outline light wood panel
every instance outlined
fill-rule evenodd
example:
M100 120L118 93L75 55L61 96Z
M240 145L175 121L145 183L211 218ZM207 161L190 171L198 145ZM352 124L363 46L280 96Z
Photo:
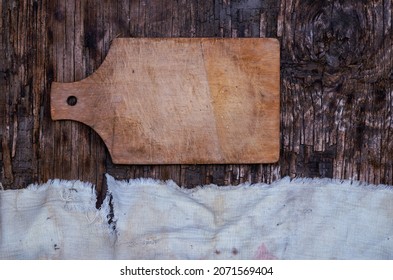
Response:
M278 41L274 39L258 38L226 39L206 38L123 38L113 40L109 53L101 66L90 76L80 81L71 83L52 83L51 100L51 113L54 120L72 120L81 122L93 128L103 139L111 155L113 162L119 164L202 164L225 163L267 163L276 162L279 157L279 101L280 65L279 58L280 50Z

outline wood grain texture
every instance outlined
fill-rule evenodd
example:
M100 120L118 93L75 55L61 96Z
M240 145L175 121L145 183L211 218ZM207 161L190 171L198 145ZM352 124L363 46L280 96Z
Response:
M214 0L210 1L190 0L119 0L115 1L77 0L29 0L23 1L5 0L0 2L1 24L0 61L0 132L2 140L0 150L0 180L5 188L21 188L32 182L41 182L51 178L78 179L93 182L100 193L105 171L119 178L151 177L159 179L171 179L187 187L208 183L233 184L244 182L269 182L283 176L332 177L342 179L357 179L371 183L393 184L393 110L392 0L344 1L317 0ZM277 164L189 165L113 165L102 140L93 130L82 124L69 121L53 122L50 117L49 97L51 81L74 82L87 77L99 68L109 50L111 41L118 37L269 37L279 39L281 47L281 131L280 160Z
M81 122L91 127L101 136L109 151L113 162L117 164L184 164L269 163L279 161L279 72L279 45L276 39L217 39L210 38L141 39L128 39L115 39L104 62L92 75L81 81L70 83L52 83L51 100L51 115L54 120L73 120Z

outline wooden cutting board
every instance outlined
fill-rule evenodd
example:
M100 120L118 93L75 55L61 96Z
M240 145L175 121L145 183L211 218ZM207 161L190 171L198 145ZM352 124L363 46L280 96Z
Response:
M115 164L190 164L269 163L277 161L279 156L279 79L280 75L279 44L276 39L250 38L233 39L211 38L168 38L164 39L140 38L114 39L106 59L97 71L85 79L74 83L52 83L51 98L51 113L53 120L73 120L81 122L91 127L101 136L107 147Z

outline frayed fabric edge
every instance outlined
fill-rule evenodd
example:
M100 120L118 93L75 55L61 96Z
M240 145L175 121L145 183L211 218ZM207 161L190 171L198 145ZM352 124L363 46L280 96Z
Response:
M16 192L20 194L45 192L49 190L58 192L59 199L70 202L82 199L88 201L88 205L79 204L69 208L70 211L90 211L94 209L98 212L95 214L105 221L107 221L108 227L111 231L115 231L117 218L116 207L112 200L112 193L115 189L117 193L121 192L132 193L135 188L144 188L150 186L168 187L175 191L181 192L185 194L192 194L204 190L215 190L224 192L233 190L246 189L251 191L254 189L264 189L279 188L285 186L289 186L293 188L306 186L312 188L322 188L331 185L335 185L341 188L356 188L370 190L378 190L393 191L393 186L387 185L375 185L353 180L344 180L325 178L296 178L292 179L285 177L268 184L264 183L257 183L255 184L245 183L237 185L218 186L214 184L200 186L190 189L177 185L174 181L170 180L165 181L149 178L141 178L125 180L118 180L109 174L106 174L108 187L108 191L101 206L97 210L96 206L97 200L97 194L92 183L75 180L68 180L54 179L42 184L32 184L23 189L10 189L4 190L0 188L0 194L5 200L8 195Z
M219 186L215 184L200 185L193 188L188 188L185 186L180 186L172 180L163 181L163 180L148 178L140 178L124 180L119 180L108 174L105 175L109 186L112 188L118 188L122 191L132 191L136 187L142 187L150 185L156 185L170 187L188 194L191 193L197 192L203 189L212 189L221 191L225 191L246 188L263 188L267 189L287 185L291 185L291 187L302 186L308 185L312 188L322 188L327 185L342 185L342 187L355 187L371 189L375 190L376 189L388 190L393 191L393 186L384 184L371 184L361 181L346 179L322 178L313 178L301 177L291 178L288 176L278 179L270 183L253 183L247 182L237 185L229 185Z
M111 193L112 189L118 188L122 191L132 191L136 187L143 187L151 185L157 185L165 187L169 187L185 193L192 193L197 192L203 189L213 189L221 191L225 191L244 188L269 188L278 187L290 184L292 187L308 185L313 188L318 187L323 187L330 184L343 185L343 187L354 187L389 190L393 191L393 186L384 184L369 184L365 182L354 180L346 180L327 178L305 178L299 177L295 178L291 178L287 176L274 181L270 183L256 183L252 184L247 182L237 185L231 185L219 186L215 184L202 185L191 188L180 186L172 180L163 181L163 180L148 178L140 178L124 180L117 179L107 173L105 174L108 185L108 192L104 200L108 202L109 198L108 197ZM66 189L83 193L84 194L91 195L96 204L97 200L97 194L95 190L95 186L91 183L78 180L73 180L53 179L41 184L31 184L23 189L4 189L0 181L0 194L5 194L9 192L32 192L30 191L45 192L50 188L61 189ZM108 207L103 204L104 208Z

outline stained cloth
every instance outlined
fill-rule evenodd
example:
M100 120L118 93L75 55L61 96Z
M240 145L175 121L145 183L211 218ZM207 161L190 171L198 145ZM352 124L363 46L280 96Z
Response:
M96 195L92 184L76 181L53 180L41 185L32 185L25 189L0 191L0 259L302 259L393 259L393 187L368 185L354 181L343 181L328 179L294 179L284 178L269 184L261 184L218 187L214 185L203 186L193 189L180 188L172 181L165 182L149 179L137 179L126 181L119 181L107 174L108 193L101 208L96 210Z

